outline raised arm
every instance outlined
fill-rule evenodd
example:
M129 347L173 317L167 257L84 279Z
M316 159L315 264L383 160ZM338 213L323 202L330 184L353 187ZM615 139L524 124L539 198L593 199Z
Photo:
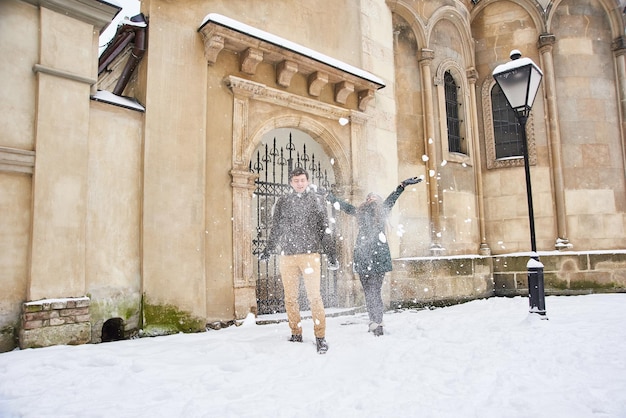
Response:
M356 207L349 203L343 200L338 198L331 193L327 193L329 194L325 197L329 202L335 206L335 202L339 205L339 209L344 212L351 215L355 215L356 213Z
M386 210L390 210L395 204L397 200L400 196L404 190L407 185L419 183L423 180L418 177L411 177L401 182L393 192L387 197L383 203L383 205Z

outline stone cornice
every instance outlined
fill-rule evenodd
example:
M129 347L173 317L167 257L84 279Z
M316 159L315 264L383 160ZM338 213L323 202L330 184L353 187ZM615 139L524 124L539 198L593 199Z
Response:
M22 1L63 14L92 25L101 30L106 27L121 10L121 8L112 4L103 1L95 0L22 0Z
M210 65L215 64L219 53L224 50L234 53L240 57L240 71L246 74L254 75L258 66L262 62L270 64L275 68L277 85L288 88L295 73L301 74L307 79L309 96L318 97L325 86L330 84L333 90L335 103L346 104L348 97L356 92L359 110L364 111L373 97L375 91L385 86L381 80L366 72L325 56L326 60L315 58L323 55L312 51L317 55L305 53L306 49L300 50L288 45L297 45L277 37L269 39L264 39L215 21L208 20L198 30L203 37L205 57Z

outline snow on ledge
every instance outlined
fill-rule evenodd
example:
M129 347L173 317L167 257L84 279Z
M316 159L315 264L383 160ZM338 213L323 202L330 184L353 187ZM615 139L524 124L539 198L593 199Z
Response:
M91 98L96 101L103 102L126 108L133 110L137 110L145 113L145 108L134 99L122 96L118 96L110 92L102 90L98 90L96 94L92 95Z
M216 13L210 13L204 19L200 27L200 29L208 23L212 22L236 31L283 48L336 68L379 85L385 88L385 81L368 72L298 44L285 39Z
M543 251L531 252L533 251L483 255L470 254L464 255L454 255L432 256L401 257L393 260L403 261L422 260L462 259L502 258L511 257L523 257L525 256L530 258L534 257L547 256L580 255L603 254L626 254L626 249L616 249L612 250L593 250L583 251L563 250Z
M44 303L48 304L57 303L66 303L71 301L80 302L90 301L90 298L86 296L82 297L78 297L58 298L49 298L41 299L33 301L25 302L24 305L27 306L36 306L40 305Z

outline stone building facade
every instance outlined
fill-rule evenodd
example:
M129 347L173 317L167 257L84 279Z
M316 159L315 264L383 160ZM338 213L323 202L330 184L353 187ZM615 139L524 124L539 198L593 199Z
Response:
M201 331L210 323L235 321L257 311L260 265L255 255L256 214L260 209L254 158L274 137L288 130L329 165L336 193L357 204L370 191L387 194L405 177L422 176L426 181L406 190L391 214L389 239L395 264L384 289L386 301L394 305L446 303L503 294L525 294L524 253L529 251L529 224L523 157L503 141L502 106L491 72L517 49L541 66L544 76L527 128L537 247L546 266L546 290L556 293L622 291L626 288L625 179L626 70L623 3L617 0L272 0L260 2L209 0L141 0L142 28L104 64L98 55L99 34L121 9L114 0L3 0L0 4L0 81L3 91L0 116L0 349L107 341L141 331L149 335ZM333 284L334 307L353 307L362 304L361 288L349 265L355 224L337 213L337 235L344 263Z

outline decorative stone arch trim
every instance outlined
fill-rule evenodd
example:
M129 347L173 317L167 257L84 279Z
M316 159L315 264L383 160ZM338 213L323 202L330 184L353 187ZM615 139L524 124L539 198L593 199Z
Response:
M427 45L426 24L421 16L412 8L403 1L401 0L386 0L386 4L391 12L399 16L407 22L414 34L418 48L423 48Z
M483 119L485 148L486 156L486 164L488 169L504 168L509 167L520 167L524 165L524 160L523 156L513 158L499 159L496 158L496 153L491 93L492 88L496 84L494 78L489 78L484 81L481 94L482 98ZM534 132L534 117L532 111L526 123L527 142L529 165L537 165L537 157Z
M470 25L469 16L464 8L457 3L458 7L446 6L438 8L428 20L428 31L427 35L430 42L432 30L438 25L436 24L442 21L449 21L457 30L461 39L461 45L459 45L464 61L473 67L475 58L473 37L470 30Z
M245 317L247 313L256 309L256 283L253 270L252 239L249 233L252 227L252 218L250 204L255 187L256 174L249 171L249 163L255 150L261 141L265 133L277 128L291 127L300 129L319 141L324 150L335 159L335 179L342 184L351 184L353 175L357 175L353 168L359 165L357 145L364 136L363 126L369 118L362 112L346 109L269 87L263 84L229 75L224 81L233 93L233 110L232 167L231 171L233 192L233 280L235 291L235 313L237 318ZM255 127L250 126L249 110L252 100L271 104L284 110L280 115L269 119ZM349 142L351 150L347 150L338 137L325 126L323 119L338 125L339 118L346 118L351 122L349 126Z
M547 23L546 14L553 5L549 5L547 10L544 10L542 5L537 0L519 0L512 3L522 8L526 12L533 22L538 33L549 32ZM497 0L484 0L477 3L472 9L470 15L470 23L485 10L484 9L499 1Z
M436 89L440 115L439 120L440 125L442 154L444 161L462 163L470 166L474 164L471 157L473 154L471 116L471 103L469 87L466 75L466 71L453 59L445 59L438 65L434 79ZM445 84L444 77L447 70L451 73L456 81L459 83L461 101L460 103L463 126L462 131L467 152L467 154L449 152L448 133L446 113Z
M611 33L613 37L622 36L624 33L625 25L623 17L623 13L624 7L621 1L615 0L598 0L599 3L605 11L610 24ZM564 0L554 0L546 10L546 23L545 32L550 32L553 30L552 23L553 18L557 10L563 1Z

